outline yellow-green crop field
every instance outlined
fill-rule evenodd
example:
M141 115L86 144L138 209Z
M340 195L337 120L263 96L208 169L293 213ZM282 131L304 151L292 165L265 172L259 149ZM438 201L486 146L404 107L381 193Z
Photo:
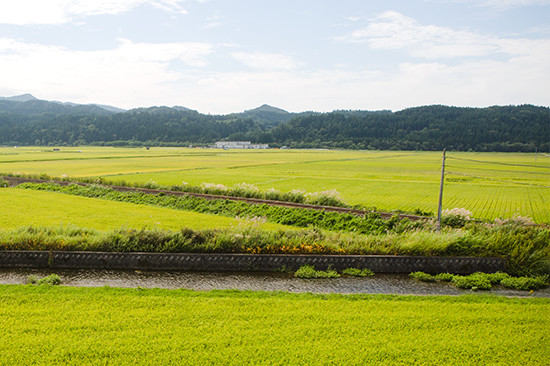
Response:
M243 182L252 184L263 190L274 188L284 192L296 189L312 192L336 189L347 204L359 204L385 211L397 210L435 212L437 208L442 156L441 152L299 150L228 150L173 148L128 148L94 147L62 148L58 151L43 147L2 147L0 151L0 173L45 174L53 176L86 177L103 177L110 180L141 183L154 182L161 185L200 185L204 182L229 186ZM448 152L443 200L443 209L464 208L472 212L474 217L482 219L507 218L517 215L532 217L536 222L550 222L550 156L544 154Z
M487 296L436 297L289 294L282 293L226 291L198 292L183 290L92 288L79 288L48 286L5 286L0 286L0 364L9 365L290 365L548 365L550 356L548 328L550 324L548 299L515 299Z
M0 201L2 205L0 216L0 229L14 229L25 226L76 226L105 231L122 228L133 229L159 229L178 230L183 227L191 227L195 229L207 229L236 227L247 222L242 220L216 215L176 210L167 208L146 206L123 202L116 202L43 191L34 191L13 188L0 190ZM284 228L286 226L270 223L261 223L261 228L270 229Z

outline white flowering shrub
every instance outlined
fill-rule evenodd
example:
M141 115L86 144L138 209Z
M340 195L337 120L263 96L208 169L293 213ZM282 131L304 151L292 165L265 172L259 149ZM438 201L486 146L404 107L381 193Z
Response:
M306 200L306 196L305 198L306 190L294 189L290 191L283 194L283 200L298 203L304 203Z
M493 221L497 225L502 225L523 226L532 226L536 225L532 218L531 218L527 216L520 216L519 214L515 214L512 218L506 219L502 219L498 218Z
M334 189L330 190L318 192L308 193L306 195L306 202L310 204L330 206L341 206L341 207L345 206L342 198L340 193L337 190Z
M275 189L276 188L268 188L270 189L266 190L264 195L266 199L273 200L280 200L281 198L281 193L280 191Z
M472 213L468 210L463 208L454 208L452 209L446 209L442 211L441 218L441 223L448 226L455 227L463 227L467 222L471 220Z
M153 180L151 178L148 182L144 184L144 188L151 189L159 189L162 187Z
M203 193L212 194L218 194L222 195L226 193L228 189L225 185L221 184L208 183L204 182L200 186L203 192Z
M229 189L228 193L233 196L243 197L248 198L260 198L261 196L259 189L255 186L251 184L246 183L242 182L244 183L239 183L234 185Z

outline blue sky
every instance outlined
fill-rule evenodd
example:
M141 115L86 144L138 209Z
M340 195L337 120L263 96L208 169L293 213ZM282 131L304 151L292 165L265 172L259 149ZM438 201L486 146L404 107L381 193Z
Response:
M10 0L0 2L0 97L30 93L41 99L104 104L125 108L180 105L206 113L231 113L253 108L265 103L291 111L330 111L336 109L398 110L421 105L439 104L477 107L525 103L550 106L550 0L410 0L406 1L328 0Z

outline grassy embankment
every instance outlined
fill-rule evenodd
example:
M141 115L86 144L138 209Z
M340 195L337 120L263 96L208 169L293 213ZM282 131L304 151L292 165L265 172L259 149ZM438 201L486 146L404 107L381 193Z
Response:
M514 225L474 224L462 229L447 228L441 235L429 229L397 231L383 227L381 231L368 231L369 235L323 231L316 229L290 229L270 223L260 225L240 225L233 218L118 202L108 202L41 192L23 192L17 189L2 189L2 246L8 249L52 249L243 252L248 253L321 253L500 256L508 259L512 273L521 274L548 272L549 252L548 228L537 228ZM161 184L181 184L183 178L193 184L210 181L228 184L246 181L262 188L273 187L280 189L302 188L312 191L337 188L349 203L393 202L389 207L403 208L416 206L420 187L425 190L439 178L430 169L438 170L440 154L415 152L318 151L228 151L155 148L149 151L142 149L83 148L82 152L21 149L1 148L0 153L0 171L89 177L104 176L135 182L145 182L153 178ZM489 216L507 216L519 199L523 208L536 219L546 221L549 189L540 187L547 183L547 157L540 156L535 164L528 154L483 154L453 153L449 156L479 161L456 160L449 166L457 173L459 163L475 171L483 166L480 160L494 161L489 170L496 181L454 175L445 190L445 197L452 197L457 187L469 191L453 201L453 206L461 206L460 202L477 202ZM513 169L524 169L524 175L512 176ZM491 193L488 202L481 193L486 188ZM293 220L273 221L296 225ZM333 230L342 230L337 227L321 226ZM241 215L230 211L227 216ZM41 228L27 229L30 224ZM508 179L516 183L504 183Z
M84 147L79 148L63 148L55 152L48 148L0 148L0 172L9 173L38 174L46 173L52 176L91 177L103 177L114 180L139 183L155 182L165 186L180 185L184 182L199 186L204 182L228 185L244 182L255 185L262 190L274 188L283 192L300 189L310 192L336 189L347 203L389 211L394 210L435 212L437 205L441 152L362 151L319 151L305 150L229 151L175 148L163 148L141 149ZM536 161L533 154L449 152L447 163L447 175L444 193L444 208L462 207L472 211L475 218L493 219L499 217L507 218L517 214L531 217L537 222L550 223L550 157L539 154Z
M0 219L6 223L0 234L0 250L71 250L173 252L277 253L358 254L469 256L499 256L507 259L510 273L522 275L548 273L550 261L550 229L542 227L525 226L512 222L499 225L487 224L470 224L463 228L446 228L441 232L435 232L429 224L416 228L384 220L370 220L372 232L368 235L351 232L334 232L313 228L299 228L259 222L255 220L241 220L124 202L115 202L42 191L30 191L14 188L2 188L0 192L5 210L0 211ZM225 220L226 228L217 225ZM157 196L146 196L147 200Z
M85 288L20 286L0 286L0 330L2 345L0 349L0 364L151 364L222 364L226 365L259 364L397 364L466 365L501 364L544 365L550 362L549 334L550 320L550 301L546 299L512 299L487 296L450 297L427 297L295 294L218 291L203 293L184 290Z

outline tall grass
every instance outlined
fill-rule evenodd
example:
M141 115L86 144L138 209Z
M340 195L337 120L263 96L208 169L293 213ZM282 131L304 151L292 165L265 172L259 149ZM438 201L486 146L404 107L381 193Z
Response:
M212 229L194 230L186 227L178 231L140 229L124 229L102 232L75 227L26 227L13 230L0 230L0 250L77 250L92 251L222 253L281 254L343 254L378 255L458 256L501 257L507 261L508 272L515 275L550 274L550 228L534 226L501 226L478 224L461 229L448 228L440 232L425 230L414 230L397 233L373 235L362 235L354 233L336 233L313 228L298 230L264 230L254 224L244 224L230 229Z
M293 190L289 192L282 192L273 188L263 191L254 185L243 182L235 184L229 187L222 184L218 184L203 182L200 186L190 185L184 182L180 185L161 185L152 180L148 182L142 183L134 182L130 183L123 180L119 180L115 181L106 179L102 177L72 177L66 176L56 177L43 173L38 175L34 174L21 174L7 173L2 175L9 177L17 177L52 181L69 182L104 185L111 186L122 186L127 187L166 190L181 192L208 194L235 197L251 198L318 205L338 207L349 207L344 201L339 192L334 189L325 191L313 192L307 192L303 190Z

